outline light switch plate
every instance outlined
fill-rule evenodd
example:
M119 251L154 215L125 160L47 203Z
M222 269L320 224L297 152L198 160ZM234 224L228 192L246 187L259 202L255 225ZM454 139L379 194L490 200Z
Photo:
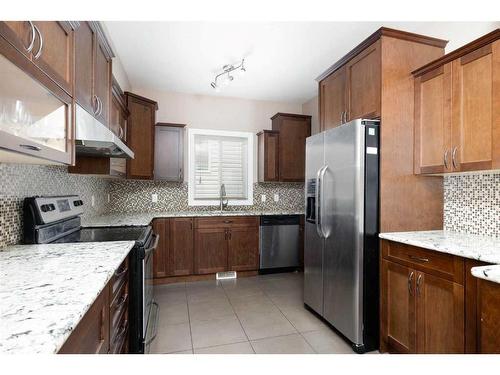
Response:
M152 203L157 203L158 201L158 194L154 193L151 196Z
M277 202L279 201L279 194L275 193L277 194L274 194L274 201Z
M263 194L261 196L261 202L264 202L262 203L266 202L266 196L267 195Z
M107 197L107 202L110 203L110 195L108 192Z

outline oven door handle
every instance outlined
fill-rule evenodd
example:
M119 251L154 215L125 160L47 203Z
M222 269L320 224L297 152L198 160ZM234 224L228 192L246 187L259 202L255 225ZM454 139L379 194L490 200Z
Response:
M156 309L155 323L152 336L146 340L144 342L145 347L146 346L151 344L153 342L157 335L158 331L159 311L159 304L154 301L153 300L152 304Z
M146 257L150 252L154 251L157 247L159 242L159 235L157 234L153 234L154 239L153 241L153 245L144 250L145 252Z

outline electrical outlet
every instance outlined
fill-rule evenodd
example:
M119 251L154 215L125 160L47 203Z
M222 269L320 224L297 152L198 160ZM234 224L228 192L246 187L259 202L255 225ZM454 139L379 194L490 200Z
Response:
M261 196L261 201L262 203L266 202L266 196L267 195L263 194Z
M274 194L274 201L277 202L279 201L279 194L275 193L277 194Z
M94 207L95 205L95 197L93 194L91 197L91 206Z
M158 201L158 194L154 193L151 195L152 203L157 203Z

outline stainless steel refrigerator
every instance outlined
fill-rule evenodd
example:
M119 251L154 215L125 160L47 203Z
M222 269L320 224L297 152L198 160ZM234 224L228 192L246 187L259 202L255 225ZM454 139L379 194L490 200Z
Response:
M379 121L358 119L310 137L306 140L306 178L305 191L306 207L304 273L304 303L328 322L350 342L354 350L360 353L378 348L379 322L378 238L379 180Z

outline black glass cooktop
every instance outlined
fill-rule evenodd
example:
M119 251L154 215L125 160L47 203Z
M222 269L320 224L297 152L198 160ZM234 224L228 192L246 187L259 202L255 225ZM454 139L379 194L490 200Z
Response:
M136 241L136 246L144 246L146 243L151 231L151 227L147 226L141 227L109 227L87 228L81 228L80 230L63 237L55 241L55 243L93 242L120 241Z

